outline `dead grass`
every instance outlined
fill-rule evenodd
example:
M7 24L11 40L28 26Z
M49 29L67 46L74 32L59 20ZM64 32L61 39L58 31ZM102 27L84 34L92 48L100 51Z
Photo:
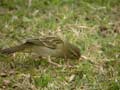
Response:
M59 59L55 59L56 62L63 64L63 67L59 68L55 67L50 64L45 60L40 60L34 59L31 55L22 53L17 53L12 56L8 56L0 55L0 90L59 90L120 90L120 70L119 68L120 64L119 60L120 56L120 45L119 47L120 39L120 32L119 20L120 16L119 9L120 9L119 0L99 0L95 1L91 0L81 0L76 1L72 0L53 0L49 1L45 0L42 1L38 0L30 0L26 1L22 0L16 0L12 1L6 0L1 0L0 7L0 48L4 48L12 46L24 42L25 39L30 38L35 38L45 34L55 34L62 35L71 42L77 45L81 50L82 55L86 56L90 60L96 63L95 66L87 61L83 61L73 60L69 61L74 65L74 68L70 68L66 67L66 61ZM27 1L33 1L30 3Z

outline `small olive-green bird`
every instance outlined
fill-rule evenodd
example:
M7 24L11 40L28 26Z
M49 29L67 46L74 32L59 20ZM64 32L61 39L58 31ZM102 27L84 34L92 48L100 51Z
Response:
M49 57L47 56L60 58L71 59L79 59L81 55L80 53L80 49L71 43L66 40L62 40L61 38L53 36L48 36L46 37L42 37L38 39L30 39L26 40L26 42L20 45L19 45L12 47L4 49L2 49L1 48L0 53L5 54L9 54L17 52L33 53L37 55L39 57Z

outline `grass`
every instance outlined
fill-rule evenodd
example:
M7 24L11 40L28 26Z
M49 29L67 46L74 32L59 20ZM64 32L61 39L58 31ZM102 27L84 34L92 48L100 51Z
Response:
M0 3L0 48L4 48L20 44L27 38L37 38L41 36L41 34L48 34L49 32L53 34L61 30L61 33L71 42L77 46L81 49L81 53L87 57L92 61L96 63L96 66L86 61L71 60L70 62L76 67L70 68L64 66L60 68L51 65L45 60L39 60L35 59L29 54L17 53L13 56L8 56L0 55L0 90L18 90L20 89L25 90L29 89L34 90L120 90L120 68L119 70L120 63L119 58L120 60L120 19L119 21L120 15L120 1L118 0L70 0L32 0L31 4L28 2L31 0L15 0L11 1L7 0L1 0ZM59 63L66 64L66 61L57 59L55 61ZM7 83L3 80L6 80L10 83Z

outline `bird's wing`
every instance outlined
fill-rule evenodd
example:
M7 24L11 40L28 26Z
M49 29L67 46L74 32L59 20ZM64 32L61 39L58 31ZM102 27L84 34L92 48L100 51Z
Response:
M32 45L36 45L50 48L52 49L56 49L58 44L62 44L63 42L64 41L57 37L48 36L50 37L44 37L37 39L30 39L26 41L26 44Z

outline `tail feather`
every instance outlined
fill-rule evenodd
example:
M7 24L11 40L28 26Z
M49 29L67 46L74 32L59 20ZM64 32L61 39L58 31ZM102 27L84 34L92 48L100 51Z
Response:
M8 48L4 49L2 49L1 48L0 53L5 54L11 54L12 53L21 51L25 49L26 48L26 44L21 44L23 45L20 45Z

